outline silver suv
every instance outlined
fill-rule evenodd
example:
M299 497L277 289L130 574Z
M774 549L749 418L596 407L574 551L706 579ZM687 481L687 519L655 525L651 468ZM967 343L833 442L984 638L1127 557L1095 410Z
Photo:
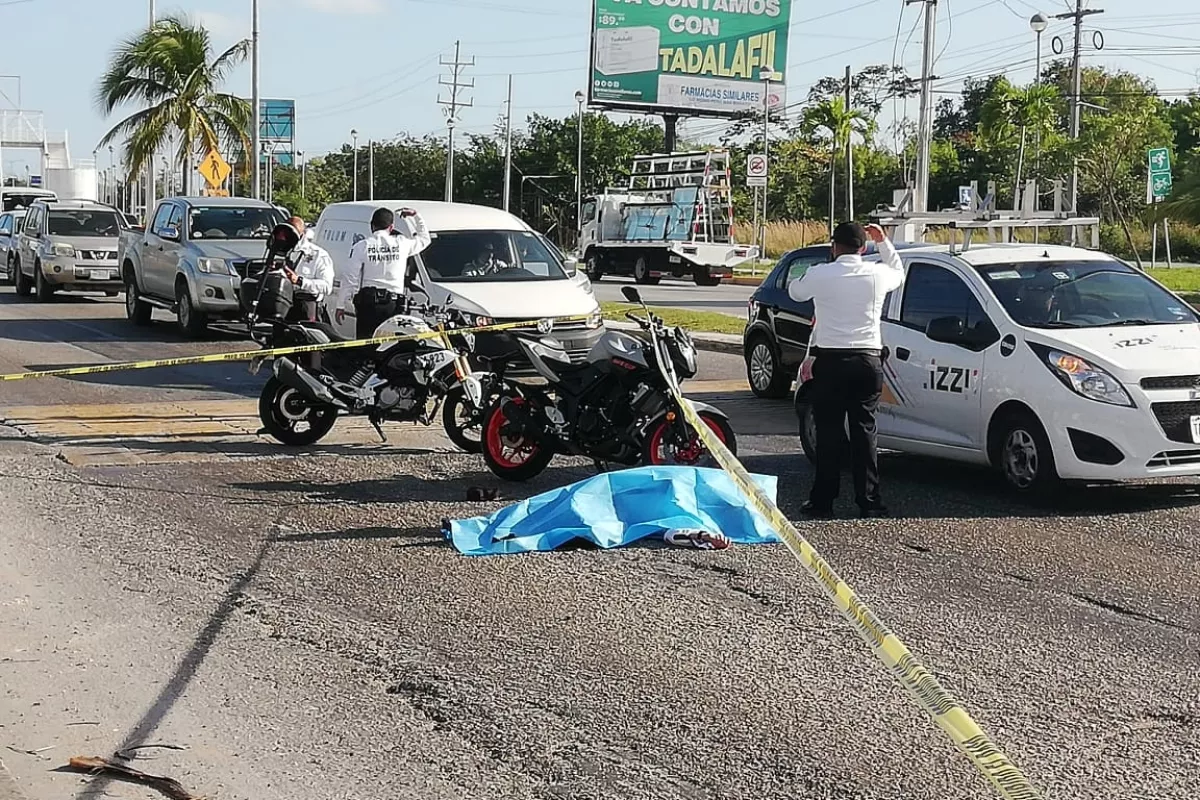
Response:
M25 297L35 290L38 301L49 301L58 290L79 291L100 291L115 297L122 287L117 258L119 235L128 226L123 216L115 207L87 200L35 201L28 210L21 229L13 270L17 293Z

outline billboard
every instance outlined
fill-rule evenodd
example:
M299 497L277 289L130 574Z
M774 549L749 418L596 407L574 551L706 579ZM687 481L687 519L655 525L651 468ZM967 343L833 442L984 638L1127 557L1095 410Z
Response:
M787 47L792 0L593 0L593 24L589 105L619 110L671 113L695 117L727 117L762 110L765 99L774 109L785 105ZM769 89L762 79L763 69L776 72Z
M295 101L283 99L260 99L260 138L262 143L274 153L276 164L292 165L295 148ZM265 153L259 159L265 162Z

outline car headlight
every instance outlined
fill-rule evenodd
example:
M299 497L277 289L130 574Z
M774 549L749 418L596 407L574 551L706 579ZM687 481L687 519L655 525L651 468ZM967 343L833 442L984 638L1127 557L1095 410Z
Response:
M207 274L228 275L234 274L227 261L223 259L202 257L197 259L197 267L199 271Z
M76 257L76 250L71 244L53 243L51 250L54 257Z
M1055 349L1042 346L1034 346L1034 350L1042 356L1046 365L1063 384L1085 398L1113 405L1132 407L1136 406L1129 394L1115 377L1101 368L1093 365L1081 357Z
M603 316L600 308L598 306L588 317L586 323L587 328L592 329L597 329L603 326Z

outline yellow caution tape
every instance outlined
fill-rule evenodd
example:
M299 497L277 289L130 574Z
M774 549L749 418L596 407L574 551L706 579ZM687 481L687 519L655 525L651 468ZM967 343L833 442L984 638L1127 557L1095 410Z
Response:
M701 419L689 401L672 390L685 418L717 461L761 515L769 521L790 550L814 578L871 649L911 696L1007 800L1040 800L1041 796L1020 770L999 748L933 675L833 569L755 482L745 468Z
M587 316L570 316L505 323L469 328L438 330L415 334L401 334L349 341L225 353L199 356L117 363L0 375L0 382L42 378L76 376L121 371L274 358L281 356L340 349L348 349L383 344L430 339L465 333L473 334L504 331L524 327L535 326L546 319L556 322L587 321Z

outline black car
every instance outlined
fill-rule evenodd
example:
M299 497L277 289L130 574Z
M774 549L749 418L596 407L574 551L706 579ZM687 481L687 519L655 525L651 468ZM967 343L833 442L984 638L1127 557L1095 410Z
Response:
M812 301L798 303L790 298L787 288L790 283L803 275L809 267L830 262L832 254L830 243L797 249L786 254L750 298L748 309L748 322L744 334L744 353L749 384L755 395L766 398L782 398L787 396L806 355L814 311ZM898 250L921 246L913 243L895 243ZM869 243L867 256L876 254L874 243Z

